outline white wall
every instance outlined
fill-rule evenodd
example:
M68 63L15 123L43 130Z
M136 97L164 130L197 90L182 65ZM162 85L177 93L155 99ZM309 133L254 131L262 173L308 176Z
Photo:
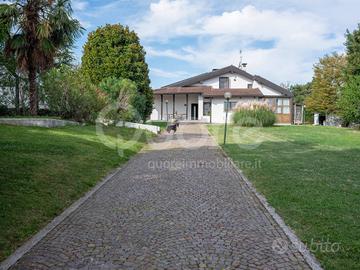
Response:
M219 77L228 77L230 78L229 83L230 81L230 88L247 88L247 85L253 83L253 80L249 79L238 74L226 73L228 74L226 74L219 76L206 80L199 84L195 84L192 86L199 86L204 85L211 86L214 88L218 89L219 87Z
M163 119L161 119L161 96L159 95L154 95L154 101L152 114L150 116L150 120L166 120L166 102L164 101L168 100L168 112L169 114L173 114L173 95L163 95ZM186 106L184 106L186 103L186 94L176 94L175 97L175 111L178 115L182 114L184 118L185 116L186 118ZM191 113L191 104L193 103L198 104L198 94L189 94L188 97L188 116L190 119Z
M215 77L193 85L194 86L200 86L204 85L214 87L212 88L218 89L219 87L219 77L229 77L230 79L230 88L247 88L248 84L252 84L253 88L257 88L266 96L279 96L282 94L272 89L257 82L237 74L228 73L223 75Z
M261 91L264 96L279 96L282 95L278 92L268 87L261 84L256 81L254 81L253 86L253 88L257 88Z

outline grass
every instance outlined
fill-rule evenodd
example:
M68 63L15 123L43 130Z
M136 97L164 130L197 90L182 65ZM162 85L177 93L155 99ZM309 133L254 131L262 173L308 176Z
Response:
M110 171L126 161L143 147L151 133L143 132L138 136L139 130L133 129L110 127L104 129L104 133L102 137L97 136L94 126L52 128L26 127L0 125L0 261L4 259L26 240L92 187Z
M159 126L161 131L165 130L167 125L167 122L165 121L156 121L150 120L152 121L147 121L146 124L155 125L155 126Z
M326 269L360 269L360 165L360 131L328 127L297 126L262 128L242 128L230 126L226 145L222 147L235 162L255 186L265 197L315 255ZM223 126L211 125L207 127L221 145L223 141ZM331 252L331 244L335 244L332 249L336 252ZM322 251L317 243L322 243ZM338 252L336 246L338 242L340 248ZM327 245L328 250L324 250Z

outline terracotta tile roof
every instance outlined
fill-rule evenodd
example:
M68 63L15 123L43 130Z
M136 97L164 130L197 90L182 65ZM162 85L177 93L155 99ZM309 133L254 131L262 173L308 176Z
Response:
M209 86L200 86L198 87L167 87L158 89L154 91L155 96L156 95L164 94L203 94L205 98L206 97L223 97L225 92L229 92L235 97L262 97L264 96L261 91L257 88L253 88L225 89L215 89Z
M262 97L264 96L261 91L257 88L241 88L237 89L231 88L233 89L211 89L211 91L207 91L203 93L204 97L224 97L224 93L226 92L230 92L231 93L233 97Z
M155 96L157 94L198 94L202 93L201 94L212 89L212 87L210 86L201 86L197 87L166 87L155 90L154 92Z

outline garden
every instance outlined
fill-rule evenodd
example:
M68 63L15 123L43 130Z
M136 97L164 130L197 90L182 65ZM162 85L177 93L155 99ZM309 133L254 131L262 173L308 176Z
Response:
M360 158L360 132L356 130L332 127L312 126L251 127L251 128L234 125L229 126L226 145L223 145L224 125L209 125L208 129L225 151L235 162L255 186L257 190L265 196L268 201L313 253L326 269L359 269L360 231L360 199L360 168L358 162ZM338 245L340 250L334 252L321 250L315 247L323 245L327 242Z
M144 122L151 112L153 100L149 77L149 71L145 58L145 52L136 33L119 24L101 26L89 34L80 65L72 52L74 43L85 30L73 16L71 1L19 1L13 0L0 5L0 117L28 118L35 117L72 120L80 124L73 126L49 128L0 125L0 261L6 258L18 247L96 184L112 170L120 166L141 149L153 135L147 132L115 126L118 120L137 122Z

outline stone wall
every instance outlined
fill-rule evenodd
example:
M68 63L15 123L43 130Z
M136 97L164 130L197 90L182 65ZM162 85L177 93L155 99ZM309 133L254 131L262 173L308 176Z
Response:
M324 121L324 125L327 126L332 126L341 127L342 121L341 117L331 114L333 115L328 115L326 116L326 120Z
M119 121L116 125L116 126L121 127L135 128L140 129L147 130L156 134L160 132L160 127L153 125L143 124L128 122L123 121Z
M51 128L54 127L60 127L70 125L79 125L79 123L77 122L65 120L55 119L34 118L0 118L0 124L4 124L22 126L34 126Z

